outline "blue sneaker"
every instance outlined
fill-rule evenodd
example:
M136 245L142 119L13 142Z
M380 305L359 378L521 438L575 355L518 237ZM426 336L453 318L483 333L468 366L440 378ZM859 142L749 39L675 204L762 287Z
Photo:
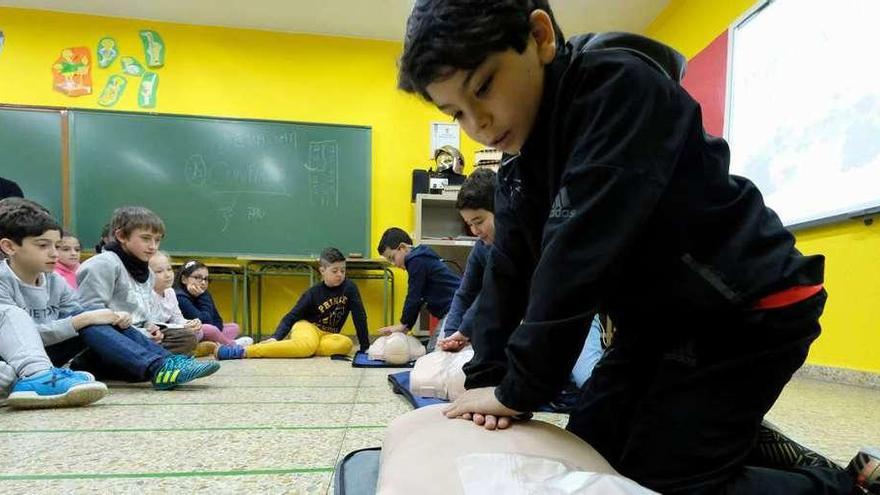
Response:
M70 370L75 376L77 376L81 377L84 381L88 381L91 382L96 381L96 379L94 375L88 372L84 371L82 371ZM67 369L69 370L69 368L61 368L63 369Z
M239 345L235 344L228 345L223 345L219 346L216 352L216 360L222 360L243 359L245 356L245 348Z
M169 390L174 388L179 385L201 378L208 376L216 372L220 368L220 364L215 361L202 361L196 360L189 356L179 355L173 355L165 359L162 366L155 375L152 380L153 387L158 390Z
M7 405L11 408L27 409L81 406L95 402L108 395L108 390L105 384L88 379L77 372L64 368L50 368L50 369L32 376L20 379L16 381L7 399Z

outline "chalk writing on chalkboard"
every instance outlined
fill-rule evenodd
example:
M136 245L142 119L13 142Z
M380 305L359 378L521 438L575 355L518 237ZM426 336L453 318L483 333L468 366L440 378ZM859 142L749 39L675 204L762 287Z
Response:
M267 213L263 208L256 206L248 206L246 211L246 215L247 219L253 221L266 219Z
M230 226L230 222L235 214L235 208L237 201L237 197L231 204L220 208L217 210L221 219L224 222L221 228L221 232L226 232Z
M207 189L216 194L238 194L242 193L273 196L291 196L280 179L283 175L277 164L265 159L245 164L234 164L223 161L211 163L201 154L193 154L186 160L184 168L185 182L192 186Z
M309 173L309 196L311 205L327 207L339 207L339 145L334 139L327 141L314 141L309 143L309 162L303 165Z
M186 161L184 169L186 182L195 186L205 186L207 181L207 166L204 159L201 155L191 155Z

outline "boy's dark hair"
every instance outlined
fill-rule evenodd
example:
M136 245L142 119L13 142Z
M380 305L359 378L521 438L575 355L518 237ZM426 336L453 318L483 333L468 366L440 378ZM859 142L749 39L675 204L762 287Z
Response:
M401 243L412 245L413 243L412 238L403 230L397 227L393 227L386 230L383 234L379 242L378 249L378 254L383 255L386 249L397 249Z
M496 174L493 170L483 167L475 170L465 181L461 187L455 205L457 210L468 209L474 210L481 209L494 213L494 198L495 192Z
M24 197L23 191L17 183L11 180L0 177L0 200L11 197L18 197L20 198Z
M24 238L38 236L49 230L56 230L60 233L62 229L46 208L33 201L17 197L10 197L0 201L0 238L8 238L20 246Z
M564 39L547 0L417 0L407 22L404 50L399 62L398 88L410 93L418 93L428 101L432 101L425 88L430 84L447 76L456 70L473 70L492 54L512 49L522 54L527 46L531 31L530 14L537 9L545 11L550 17L556 34L557 46L564 44Z
M180 267L175 275L173 286L176 289L183 288L182 281L182 277L189 277L197 270L201 268L207 269L207 266L203 263L197 260L189 260Z
M337 249L333 247L327 247L321 252L320 257L320 263L323 268L337 262L345 262L346 259L342 252Z
M102 228L99 240L95 247L95 254L101 253L104 249L106 243L105 239L109 236L110 230L110 223L106 223Z
M110 231L115 236L116 230L121 230L123 236L128 236L137 228L148 230L163 236L166 232L164 223L159 216L147 208L135 206L125 206L116 209L113 214L110 224Z

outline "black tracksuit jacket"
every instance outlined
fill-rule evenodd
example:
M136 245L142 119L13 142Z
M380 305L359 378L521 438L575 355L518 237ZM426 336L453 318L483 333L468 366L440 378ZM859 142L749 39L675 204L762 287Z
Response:
M700 107L678 83L685 67L683 57L668 47L636 35L610 34L578 36L559 49L555 60L545 67L544 92L535 124L519 155L508 159L499 172L495 203L496 238L473 315L475 358L465 367L468 388L497 385L496 398L515 410L530 411L556 396L568 379L596 310L608 313L620 331L649 333L650 318L677 318L710 332L712 321L736 311L747 311L759 298L793 286L823 283L824 257L801 255L794 247L794 239L749 180L729 174L729 150L726 141L704 133Z

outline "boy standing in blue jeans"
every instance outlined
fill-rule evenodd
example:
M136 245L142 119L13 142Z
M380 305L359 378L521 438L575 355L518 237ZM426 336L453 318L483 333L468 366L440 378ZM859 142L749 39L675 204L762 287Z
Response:
M794 247L794 240L751 182L729 174L728 144L704 132L699 106L679 84L685 58L667 47L641 36L618 34L584 35L565 42L546 0L417 0L408 22L399 80L401 89L419 94L456 120L473 139L516 157L500 169L495 203L496 235L474 316L474 359L465 367L467 391L447 411L447 416L469 418L490 429L508 427L514 415L531 411L554 396L565 383L586 335L583 330L598 309L609 314L617 328L614 340L586 386L566 428L590 443L622 474L664 494L742 493L849 494L857 490L877 490L877 473L866 475L865 456L858 456L848 472L830 463L773 466L751 462L761 422L821 331L818 321L825 303L823 256L802 256Z
M461 280L459 276L452 272L434 251L426 245L413 246L413 242L410 236L400 228L393 227L386 230L380 240L377 252L395 266L406 270L408 275L408 290L399 324L381 328L380 333L388 335L394 332L408 332L416 322L422 305L426 305L430 314L441 320L432 342L442 333L455 291L459 287ZM434 345L429 345L430 352Z
M15 306L25 311L41 337L47 355L55 366L61 366L82 353L90 371L100 376L135 381L151 381L155 389L165 390L214 373L220 366L215 362L199 362L185 356L170 354L131 326L129 313L99 309L86 311L80 306L76 292L53 270L58 257L57 245L61 239L61 228L43 207L31 201L17 198L10 198L0 201L0 247L9 258L0 264L0 306ZM4 332L15 329L11 326L0 328Z

